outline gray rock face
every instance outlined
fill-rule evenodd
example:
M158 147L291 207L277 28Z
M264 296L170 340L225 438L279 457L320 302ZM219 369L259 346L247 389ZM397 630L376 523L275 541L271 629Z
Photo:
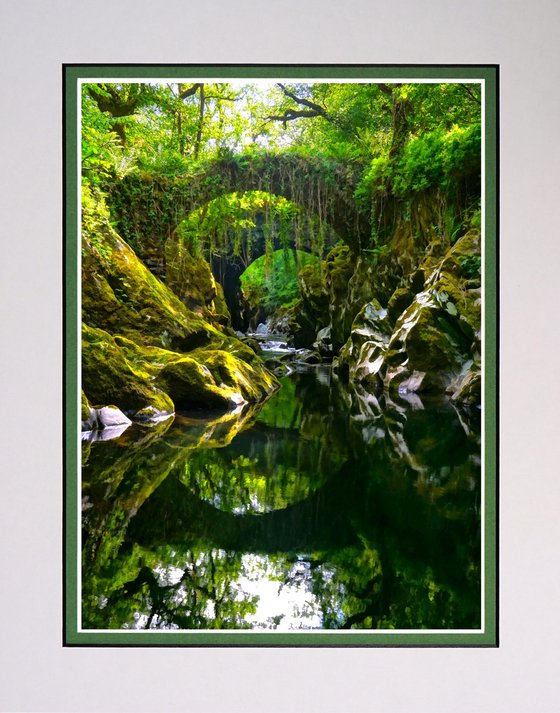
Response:
M328 326L318 331L316 340L313 344L313 348L323 357L331 358L333 354L333 346L331 336L331 327Z
M89 408L89 415L88 419L82 422L82 429L83 437L87 440L108 440L120 435L129 427L132 422L121 410L114 406L106 406L99 408Z
M381 382L379 374L391 335L391 327L387 317L387 312L376 299L366 304L354 320L350 337L340 352L337 367L342 378L362 384L367 384L371 387L379 386Z
M373 393L377 390L398 394L431 393L448 394L455 402L480 405L481 318L480 282L472 277L472 263L479 250L479 235L474 230L464 236L439 259L428 258L414 276L414 289L424 288L415 295L413 289L399 287L390 299L387 311L375 300L366 304L353 322L350 337L341 350L336 366L340 377ZM465 275L465 264L469 273Z
M116 407L112 406L104 406L97 410L97 418L99 426L101 429L124 425L129 425L132 421Z

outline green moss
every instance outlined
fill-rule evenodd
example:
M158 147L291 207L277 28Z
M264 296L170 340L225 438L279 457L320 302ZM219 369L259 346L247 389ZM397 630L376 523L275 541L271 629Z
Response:
M156 383L170 395L178 408L191 408L189 407L227 409L241 400L236 398L234 389L217 385L215 380L208 368L191 357L186 356L164 366L157 377Z
M103 330L90 327L84 324L82 328L82 385L88 400L97 406L113 404L126 413L130 414L150 406L158 411L173 412L174 406L169 397L153 385L148 371L140 369L136 354L130 362L127 358L131 351L118 345L113 337Z
M81 421L85 422L89 419L90 413L90 406L87 398L83 390L81 392Z
M206 319L187 308L175 294L146 268L133 251L115 232L108 220L101 196L94 200L89 200L84 207L82 239L82 318L88 324L113 334L124 335L139 343L186 351L209 343L220 331Z
M396 289L391 297L387 307L389 319L394 323L402 313L409 307L415 297L409 288L404 287Z
M262 364L255 359L252 366L236 354L220 350L199 350L192 353L211 373L217 384L222 384L241 394L245 400L251 402L258 401L276 388L277 382L275 378Z
M226 325L230 323L230 317L224 297L222 287L216 281L207 262L201 255L193 256L178 234L174 234L165 244L165 280L166 284L187 308L207 319L214 320L219 324Z

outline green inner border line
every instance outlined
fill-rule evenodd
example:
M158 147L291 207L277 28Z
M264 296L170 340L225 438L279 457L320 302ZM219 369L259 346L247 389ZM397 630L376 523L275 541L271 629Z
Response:
M64 300L63 408L64 440L63 645L68 646L203 647L498 647L498 286L498 87L499 69L497 65L198 65L136 64L132 65L66 64L63 68L63 104L64 238L63 242ZM367 632L314 632L306 633L224 632L78 631L78 512L78 387L79 379L78 328L78 145L77 110L79 80L116 78L131 79L196 78L200 77L254 79L317 79L365 81L418 79L451 80L469 79L485 81L485 294L484 299L485 317L484 362L485 408L484 412L485 518L483 525L485 538L484 601L484 632L395 633L379 630Z

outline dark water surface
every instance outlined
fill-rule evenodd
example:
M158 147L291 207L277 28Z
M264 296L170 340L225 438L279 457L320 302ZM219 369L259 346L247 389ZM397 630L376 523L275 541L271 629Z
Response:
M318 367L284 377L281 388L265 404L222 416L200 412L181 415L152 427L132 426L116 440L83 445L83 628L219 629L223 628L288 629L391 628L468 629L480 626L480 426L478 413L459 411L447 401L433 402L412 397L390 400L349 391L332 378L328 367Z

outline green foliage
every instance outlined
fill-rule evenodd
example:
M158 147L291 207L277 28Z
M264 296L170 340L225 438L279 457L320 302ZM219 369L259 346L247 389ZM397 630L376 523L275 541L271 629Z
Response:
M240 194L236 192L223 195L194 211L177 227L176 234L194 255L204 253L209 256L228 255L241 258L246 265L250 262L254 247L259 238L258 229L264 236L267 250L271 251L276 244L287 246L292 235L293 223L300 215L299 208L280 196L275 196L262 191L250 191Z
M402 155L393 160L387 154L373 159L359 184L355 194L356 199L366 201L369 196L391 192L397 197L403 197L436 186L444 188L450 186L452 182L461 176L476 171L480 166L480 124L474 124L466 128L455 126L448 130L441 128L426 134L414 137L404 147Z
M110 246L104 238L104 234L110 222L110 213L102 195L98 188L90 186L88 180L83 180L82 185L81 199L82 211L82 233L83 239L88 240L91 246L105 262L110 258L111 250Z
M472 255L460 255L458 258L461 268L462 275L467 279L479 279L481 272L481 256L474 254Z
M316 256L302 251L288 250L277 250L268 255L264 255L253 261L241 276L241 283L244 296L251 305L262 305L266 311L272 311L278 307L287 305L300 296L300 287L298 279L299 269L308 266L319 265L319 260Z

